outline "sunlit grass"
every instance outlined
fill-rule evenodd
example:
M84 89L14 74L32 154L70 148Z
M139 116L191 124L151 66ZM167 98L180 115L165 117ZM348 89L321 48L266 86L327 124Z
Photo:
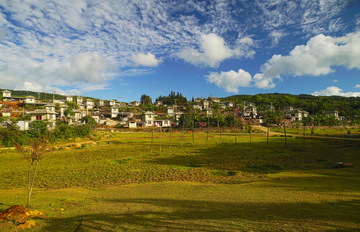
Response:
M199 231L203 230L214 231L353 231L360 230L358 219L360 200L360 180L358 144L341 143L306 139L304 148L303 140L292 137L287 138L287 147L284 137L270 137L268 145L266 137L252 137L250 142L250 135L237 135L231 134L222 136L221 143L219 135L209 133L209 141L206 133L196 133L193 144L192 133L184 134L181 148L181 133L171 134L171 148L169 133L162 133L160 151L160 133L154 133L153 147L151 144L151 133L130 134L105 132L102 136L103 140L96 141L96 145L77 148L72 147L68 150L58 150L49 154L41 160L32 199L33 205L45 213L47 219L37 219L38 226L28 231L181 231L188 230ZM26 200L26 172L28 163L14 150L1 150L0 155L1 166L0 173L0 211L13 204L24 204ZM341 161L355 164L354 168L334 169L334 164Z

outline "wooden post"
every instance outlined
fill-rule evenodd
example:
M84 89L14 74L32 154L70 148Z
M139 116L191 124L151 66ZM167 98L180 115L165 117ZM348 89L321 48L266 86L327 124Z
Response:
M284 127L285 141L285 145L287 148L287 142L286 129L286 123L284 120Z
M194 128L192 128L192 133L193 145L194 147Z
M269 144L269 128L268 126L267 137L267 148Z
M222 144L222 127L220 127L220 144Z
M151 155L153 152L153 146L154 132L154 126L152 129L152 134L151 147Z
M303 136L303 147L305 150L305 124L304 122Z
M171 152L171 135L172 129L170 126L169 133L170 131L169 140L169 148Z
M207 145L208 147L209 137L209 115L208 117L208 121L207 134Z
M184 124L183 127L181 140L181 149L183 145L183 141L184 129Z
M249 127L250 129L249 128L250 136L250 147L251 145L251 127Z

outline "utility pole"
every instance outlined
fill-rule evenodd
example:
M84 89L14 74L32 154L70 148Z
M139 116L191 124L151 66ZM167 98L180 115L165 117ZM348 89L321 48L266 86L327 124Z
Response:
M177 99L173 99L175 100L174 111L175 125L177 124L176 121L177 121L176 118L176 107Z
M54 104L55 103L54 99L54 95L56 91L53 91L53 98L52 103Z

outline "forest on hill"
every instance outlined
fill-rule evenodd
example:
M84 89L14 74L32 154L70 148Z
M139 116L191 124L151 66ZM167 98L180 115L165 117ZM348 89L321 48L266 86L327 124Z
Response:
M307 111L311 114L315 114L320 111L330 111L335 110L339 111L339 115L344 116L353 117L356 115L360 116L360 98L356 97L327 96L316 96L304 94L296 95L277 93L271 94L242 95L235 95L220 99L223 101L232 101L237 104L242 105L244 101L247 102L252 102L256 104L258 111L261 111L272 104L276 109L282 109L283 107L290 106L297 108L301 108Z
M51 93L38 92L22 90L8 90L11 91L11 95L14 97L21 97L32 96L38 99L38 97L40 98L42 102L49 102L49 100L52 100L53 96L53 94ZM57 100L63 100L65 95L62 95L54 93L54 99ZM88 97L82 97L85 99L92 99L94 100L96 98ZM0 89L1 92L7 89Z

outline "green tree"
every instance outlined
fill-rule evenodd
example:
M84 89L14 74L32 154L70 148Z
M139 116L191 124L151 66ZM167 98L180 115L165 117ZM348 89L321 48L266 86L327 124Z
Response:
M182 114L179 119L179 124L180 126L191 127L192 125L192 119L191 115L187 114Z
M36 137L40 138L46 135L47 129L45 121L41 120L37 120L30 123L29 126L28 132L32 137Z
M96 127L97 124L95 119L90 115L88 115L83 117L79 120L83 123L89 124L92 129Z
M143 94L140 99L140 104L146 105L151 104L152 104L152 100L150 96Z

